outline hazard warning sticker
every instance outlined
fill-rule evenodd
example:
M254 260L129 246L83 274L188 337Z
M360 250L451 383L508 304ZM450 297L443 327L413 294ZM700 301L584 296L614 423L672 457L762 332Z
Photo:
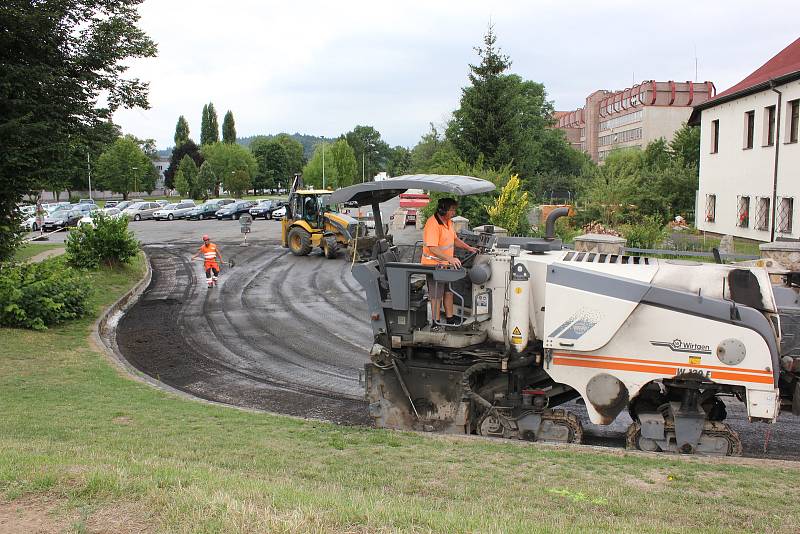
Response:
M514 344L521 344L522 342L522 336L519 327L515 327L513 331L512 330L511 341Z
M689 356L689 363L697 365L697 364L701 364L701 357L699 356Z

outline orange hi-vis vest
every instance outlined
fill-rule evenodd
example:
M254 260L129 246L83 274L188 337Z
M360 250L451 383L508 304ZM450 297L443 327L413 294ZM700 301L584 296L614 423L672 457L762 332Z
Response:
M452 224L449 220L445 226L438 222L435 216L431 216L426 222L423 232L423 248L421 262L424 265L446 265L447 261L441 259L436 256L430 251L429 247L439 247L445 254L454 255L455 235L455 231Z
M203 255L204 259L204 264L206 268L213 267L218 267L216 260L217 254L217 246L212 243L207 244L209 245L204 244L200 247L200 251Z

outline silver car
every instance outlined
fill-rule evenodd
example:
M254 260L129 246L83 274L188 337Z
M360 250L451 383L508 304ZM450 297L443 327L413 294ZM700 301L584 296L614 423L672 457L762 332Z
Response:
M155 211L153 215L154 219L159 220L165 219L169 220L185 218L196 206L193 201L182 201L182 202L170 204L159 210Z
M128 218L137 221L148 219L152 219L155 211L156 211L162 208L158 203L142 201L143 202L137 202L126 208L123 212Z

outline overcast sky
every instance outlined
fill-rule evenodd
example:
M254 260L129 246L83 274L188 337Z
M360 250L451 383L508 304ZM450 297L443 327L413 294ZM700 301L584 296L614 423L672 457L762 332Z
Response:
M719 93L742 79L800 36L796 1L786 1L576 1L408 1L275 1L146 0L140 8L140 26L158 45L158 58L132 61L129 74L150 82L150 110L122 110L114 117L126 133L156 140L160 149L171 146L178 116L186 116L193 138L199 142L201 106L213 101L221 124L225 111L233 111L238 136L295 132L336 137L358 124L375 126L388 144L412 147L429 128L428 123L444 124L467 83L468 63L478 63L473 47L479 46L491 20L501 48L512 60L511 72L544 84L558 111L581 108L587 95L598 89L619 90L645 80L694 80L697 54L697 81L713 80Z

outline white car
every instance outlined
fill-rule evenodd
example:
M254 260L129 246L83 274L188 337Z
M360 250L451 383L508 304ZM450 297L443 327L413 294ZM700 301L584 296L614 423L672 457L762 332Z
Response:
M26 230L30 232L35 232L39 230L40 226L35 215L25 219L22 224L22 227Z
M274 220L281 220L286 217L286 206L283 206L274 211L271 215Z
M170 204L153 213L153 219L160 220L164 219L169 220L185 218L196 206L194 201L180 201L182 202Z
M93 218L95 216L99 213L101 213L111 218L120 218L124 216L121 211L115 207L106 208L99 210L94 211L80 219L78 223L79 226L88 225L94 227L95 225Z

